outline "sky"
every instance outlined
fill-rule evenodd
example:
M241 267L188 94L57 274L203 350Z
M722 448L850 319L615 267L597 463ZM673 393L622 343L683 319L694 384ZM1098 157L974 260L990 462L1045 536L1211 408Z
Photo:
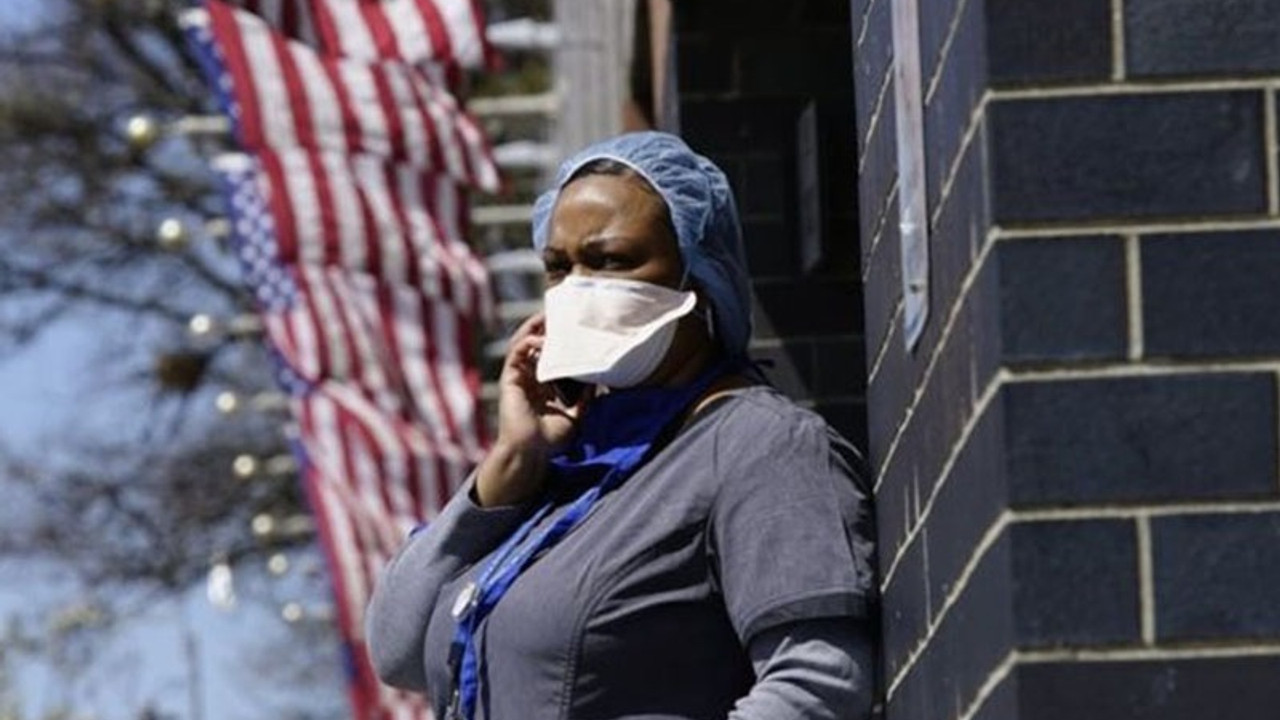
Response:
M299 717L271 704L281 701L253 689L253 663L271 662L269 638L287 630L272 603L242 603L229 613L217 609L207 600L204 587L195 587L184 597L151 605L97 646L93 662L67 678L40 664L24 664L15 669L25 718L38 718L67 702L78 712L68 720L124 720L143 705L152 705L166 717L196 720L251 720ZM86 403L84 398L101 396L93 382L101 354L103 330L127 333L130 329L75 315L52 326L20 353L0 357L0 449L11 448L25 454L34 449L56 451L59 431L69 426L112 426L125 411L109 401ZM49 569L18 564L11 558L0 558L0 622L12 614L47 610L66 600L66 588ZM48 14L49 0L0 0L0 46L11 32L38 28ZM331 678L321 677L309 700L297 702L296 707L342 708L342 680L336 659ZM188 649L194 649L194 667L202 679L199 697L190 693ZM245 651L268 654L246 661ZM65 458L36 455L55 463Z

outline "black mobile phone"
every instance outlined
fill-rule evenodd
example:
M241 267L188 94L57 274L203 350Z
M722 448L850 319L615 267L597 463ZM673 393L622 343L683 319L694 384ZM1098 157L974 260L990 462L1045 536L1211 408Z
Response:
M567 407L575 406L581 399L588 386L587 383L567 378L551 381L550 385L561 403Z

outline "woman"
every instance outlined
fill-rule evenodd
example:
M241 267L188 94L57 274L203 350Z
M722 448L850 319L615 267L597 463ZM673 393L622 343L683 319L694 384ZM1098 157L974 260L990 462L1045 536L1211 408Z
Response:
M515 331L501 374L497 439L472 479L425 530L414 535L384 571L368 612L368 642L376 669L392 685L429 692L437 717L533 720L544 718L863 718L869 713L872 621L868 507L855 473L857 454L820 419L757 381L745 355L750 332L750 293L734 200L723 172L672 135L648 132L626 135L592 146L567 162L534 211L534 242L545 258L548 286L544 311Z

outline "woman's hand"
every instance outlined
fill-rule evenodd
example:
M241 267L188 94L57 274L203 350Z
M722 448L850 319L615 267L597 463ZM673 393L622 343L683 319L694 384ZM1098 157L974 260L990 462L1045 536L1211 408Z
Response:
M539 384L536 379L537 359L544 341L544 316L540 312L524 322L513 334L498 382L499 390L498 435L493 446L480 466L475 487L476 499L481 506L511 505L530 499L542 489L549 456L571 438L577 421L590 399L590 391L571 407L564 404L549 385Z

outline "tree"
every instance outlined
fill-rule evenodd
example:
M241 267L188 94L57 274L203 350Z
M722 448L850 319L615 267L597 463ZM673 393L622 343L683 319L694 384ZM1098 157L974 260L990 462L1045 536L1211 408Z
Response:
M283 556L317 567L309 533L255 533L255 519L295 517L305 512L298 481L289 473L260 472L247 481L232 473L286 454L281 415L250 411L223 415L214 401L228 391L245 398L272 390L269 364L259 344L214 322L212 332L193 338L190 322L197 314L224 321L252 314L231 257L215 229L224 207L206 160L230 143L216 134L179 133L187 117L216 113L212 96L185 50L174 16L186 0L32 0L32 28L19 32L0 28L0 202L0 374L4 359L28 353L51 328L78 328L94 337L79 389L86 422L62 428L37 446L0 441L0 558L54 576L60 601L19 618L22 630L5 659L37 656L64 668L70 685L126 619L167 598L181 597L204 580L211 567L235 567L241 600L274 610L287 598L322 603L328 596L326 576L319 570L274 578ZM284 687L314 687L326 677L336 703L330 714L342 714L339 665L329 624L303 622L267 628L260 648L245 648L247 681L266 678ZM510 77L484 79L473 87L483 94L544 91L550 82L544 58L526 55L509 58ZM547 0L506 0L491 10L490 17L547 17ZM123 712L136 717L162 717L145 696ZM519 201L531 194L528 180L515 190ZM0 715L10 701L0 681ZM5 386L22 379L0 377L0 397Z
M178 0L52 0L37 4L34 29L6 32L0 41L0 198L0 358L27 352L48 328L78 327L95 338L80 402L89 416L113 415L97 422L62 428L39 447L0 446L0 557L61 573L67 601L77 597L98 613L96 622L77 626L86 643L109 632L114 621L199 584L216 558L262 580L259 595L273 601L265 562L274 552L308 545L308 533L267 537L252 530L257 516L290 517L305 511L296 479L288 475L237 481L231 469L239 457L271 458L287 451L280 415L242 411L226 417L215 408L215 396L229 391L248 397L272 389L265 354L253 341L216 331L195 339L188 328L191 317L235 318L251 311L228 252L204 226L221 215L222 205L206 160L226 139L170 132L185 117L213 112L212 98L184 50L175 18ZM46 630L27 650L49 651L56 639ZM62 604L29 621L44 629ZM308 592L324 593L323 583L309 583ZM179 226L190 239L176 243Z

